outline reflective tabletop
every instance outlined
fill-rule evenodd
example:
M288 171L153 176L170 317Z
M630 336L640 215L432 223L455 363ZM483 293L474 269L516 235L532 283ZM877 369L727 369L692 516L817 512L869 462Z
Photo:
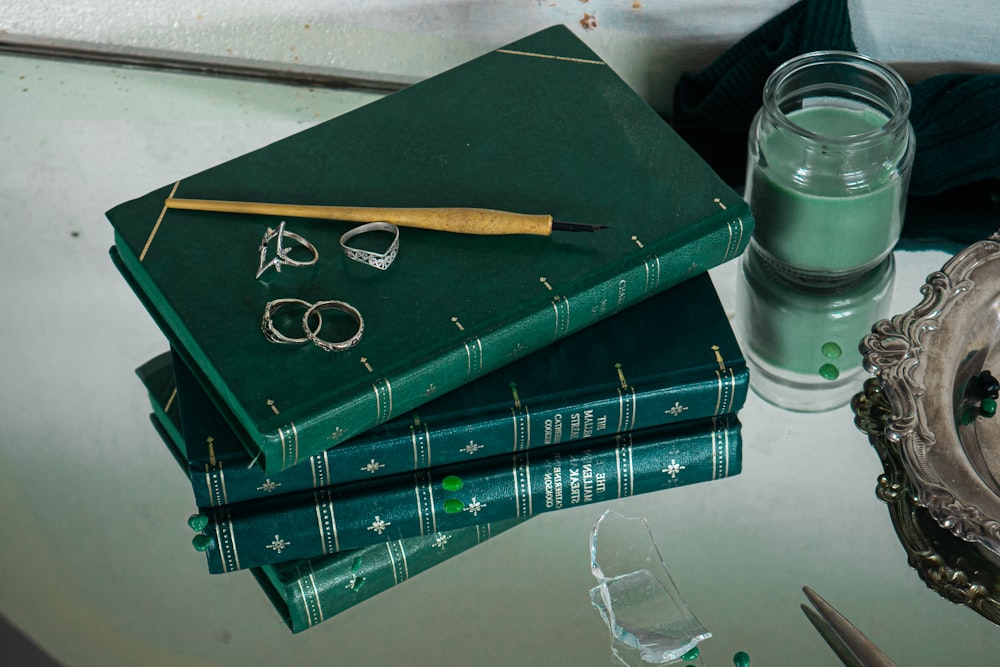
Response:
M202 555L192 550L186 519L194 509L190 486L150 425L148 398L133 369L168 348L167 343L108 260L112 232L103 212L123 201L375 99L376 95L6 56L0 58L0 180L3 331L0 366L6 371L0 408L0 496L4 547L0 552L0 614L58 660L70 666L154 665L613 665L608 632L590 601L589 532L605 509L646 518L679 591L714 636L700 645L708 667L732 665L735 652L748 652L753 666L841 664L799 608L807 585L842 612L899 665L992 665L1000 648L1000 628L965 606L954 604L928 588L908 563L885 504L874 493L883 464L847 406L816 415L784 411L751 394L741 414L744 439L743 474L728 479L541 515L299 635L290 634L249 572L209 576ZM908 310L920 299L919 287L951 254L946 250L897 251L892 313ZM727 311L734 313L736 262L711 271Z

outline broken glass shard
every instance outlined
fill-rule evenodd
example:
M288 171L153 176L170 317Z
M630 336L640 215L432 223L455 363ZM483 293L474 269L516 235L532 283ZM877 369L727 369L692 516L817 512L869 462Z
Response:
M590 592L592 605L597 608L611 632L613 654L625 665L636 664L631 659L637 653L642 662L660 664L678 660L711 634L692 613L678 591L657 547L645 518L627 517L609 510L600 517L592 529L590 546L592 572L598 583Z

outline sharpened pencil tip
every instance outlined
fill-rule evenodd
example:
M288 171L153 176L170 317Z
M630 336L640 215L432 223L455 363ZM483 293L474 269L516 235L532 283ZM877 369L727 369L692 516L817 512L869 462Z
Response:
M560 221L552 221L552 231L596 232L608 227L604 225L582 223L566 222Z

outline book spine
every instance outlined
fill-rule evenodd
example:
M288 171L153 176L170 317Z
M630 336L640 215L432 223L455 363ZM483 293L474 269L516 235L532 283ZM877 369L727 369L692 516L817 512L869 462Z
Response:
M548 345L702 272L737 257L748 243L753 220L743 202L737 209L720 208L719 212L691 225L680 234L641 248L646 252L641 263L628 267L607 268L604 275L594 275L589 285L569 285L564 292L556 280L548 306L519 321L505 323L486 335L465 340L462 346L432 363L412 368L404 377L378 377L360 394L326 410L325 414L306 423L284 423L273 432L261 434L259 443L261 465L268 474L289 468L330 447L371 429L415 408L425 401L428 386L442 393L455 389L513 361L524 354ZM237 413L242 422L249 423L249 416ZM644 242L640 239L633 239L638 246Z
M265 502L231 505L206 511L205 535L212 539L206 554L210 572L219 573L326 554L491 522L526 518L541 513L731 476L741 472L740 424L734 414L722 416L672 427L659 427L514 454L506 457L386 478L382 484L361 483L275 498Z
M316 625L445 561L520 523L519 519L493 523L487 523L435 534L373 545L357 550L291 562L262 566L251 571L293 633L298 633Z
M551 402L536 407L521 400L513 386L511 403L489 415L470 414L444 421L424 421L415 413L409 424L390 424L308 458L302 465L267 476L240 447L225 447L233 456L192 461L189 471L198 507L211 507L371 479L438 466L444 466L614 434L737 412L745 402L748 386L748 371L742 365L734 369L719 357L719 366L704 371L702 377L678 384L634 386L628 382L627 368L608 369L621 380L617 387L605 387L601 396L576 396L574 402ZM214 452L222 452L221 438L232 437L221 424L213 433L191 433L190 452L204 450L203 442L214 435ZM207 405L208 397L197 397Z

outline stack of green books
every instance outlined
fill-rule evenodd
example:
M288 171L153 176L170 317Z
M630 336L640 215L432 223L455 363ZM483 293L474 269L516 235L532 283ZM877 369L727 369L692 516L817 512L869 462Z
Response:
M556 26L501 48L388 97L126 203L107 213L115 229L114 261L170 342L174 353L140 368L154 402L156 422L189 476L199 510L191 521L212 573L252 568L295 631L308 627L371 594L534 514L733 475L741 470L738 410L746 396L746 368L706 270L741 253L754 224L745 203L600 59L565 28ZM341 237L356 224L324 219L314 210L206 206L219 201L363 207L351 213L398 223L398 253L383 231ZM529 214L535 229L497 229L500 210ZM564 231L547 216L603 228L595 232ZM310 305L328 302L331 307L304 317Z

